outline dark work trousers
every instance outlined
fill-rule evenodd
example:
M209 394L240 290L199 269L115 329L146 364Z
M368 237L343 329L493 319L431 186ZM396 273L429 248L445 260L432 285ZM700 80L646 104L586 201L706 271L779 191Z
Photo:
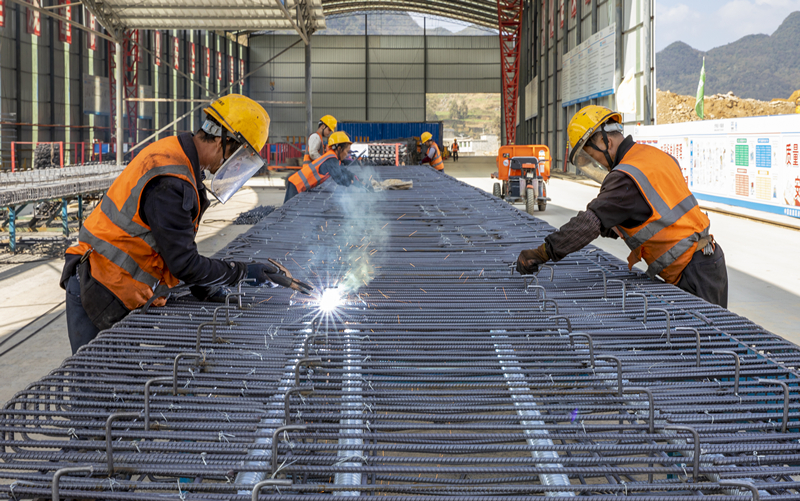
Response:
M458 151L454 151L452 154L454 161L456 161L457 162L459 157L458 156Z
M67 282L66 289L66 313L67 319L68 335L73 355L77 352L80 347L88 343L98 335L99 330L91 321L85 311L80 298L80 284L77 276L71 276Z
M716 242L714 255L706 256L700 251L695 252L690 262L684 270L681 278L677 285L681 289L705 300L710 303L727 308L728 298L728 278L724 255L721 246Z

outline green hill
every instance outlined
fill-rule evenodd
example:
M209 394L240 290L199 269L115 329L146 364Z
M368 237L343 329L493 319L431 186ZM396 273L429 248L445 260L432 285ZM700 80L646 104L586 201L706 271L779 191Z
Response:
M656 54L657 75L657 88L685 95L692 95L696 93L703 56L706 61L706 74L705 95L732 93L740 97L767 101L777 98L787 99L795 90L800 89L800 12L792 12L772 35L748 35L732 43L703 52L697 50L682 42L675 42Z

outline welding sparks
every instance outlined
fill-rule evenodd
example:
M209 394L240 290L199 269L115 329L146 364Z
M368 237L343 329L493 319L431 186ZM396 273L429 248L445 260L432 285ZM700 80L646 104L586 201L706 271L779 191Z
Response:
M319 299L319 309L325 313L330 313L334 311L342 304L343 300L341 290L338 288L329 288L324 290Z

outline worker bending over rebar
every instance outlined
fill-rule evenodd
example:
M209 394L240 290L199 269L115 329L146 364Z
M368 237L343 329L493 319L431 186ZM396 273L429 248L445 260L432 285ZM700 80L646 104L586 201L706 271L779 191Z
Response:
M547 236L544 243L535 249L521 251L517 261L517 270L522 274L535 273L540 265L550 261L559 261L569 254L583 248L599 236L623 239L631 251L628 259L629 269L643 258L647 264L647 275L652 279L659 275L663 280L711 303L727 308L728 280L723 250L710 233L710 220L700 209L684 178L677 160L655 147L637 144L631 136L624 137L621 116L607 108L593 105L582 108L572 118L567 128L571 148L569 161L578 167L596 166L609 171L602 184L599 195L587 205L587 211L582 211L557 231Z
M78 245L68 248L60 284L66 291L66 308L69 339L73 353L96 337L99 331L111 327L129 312L146 304L158 287L176 287L181 281L192 286L192 293L201 300L215 298L222 286L234 285L246 278L260 284L267 282L289 286L284 272L273 264L233 262L207 258L198 253L195 238L202 215L209 206L208 191L224 204L265 164L258 153L267 143L270 119L266 111L252 99L235 93L218 99L205 109L206 119L201 129L195 135L188 133L162 139L146 147L133 159L112 184L99 207L91 214L80 231ZM205 169L213 176L208 190L202 183ZM163 297L152 304L164 305Z

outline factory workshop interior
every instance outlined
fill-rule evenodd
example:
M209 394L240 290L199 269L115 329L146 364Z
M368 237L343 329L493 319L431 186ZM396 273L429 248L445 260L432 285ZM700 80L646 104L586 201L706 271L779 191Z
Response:
M1 399L0 499L229 500L319 501L353 495L365 500L525 500L531 496L663 499L800 499L800 270L795 257L800 244L799 114L662 124L656 112L655 0L82 0L0 0L0 341ZM496 123L469 118L482 101L450 96L493 95Z

